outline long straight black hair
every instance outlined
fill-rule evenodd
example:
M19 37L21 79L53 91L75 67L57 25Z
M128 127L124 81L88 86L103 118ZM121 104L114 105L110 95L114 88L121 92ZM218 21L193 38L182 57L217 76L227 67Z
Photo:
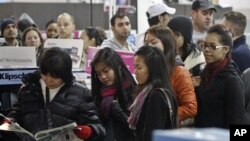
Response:
M144 61L148 69L148 79L146 83L149 84L149 83L153 85L153 88L164 88L169 89L172 94L173 92L173 91L171 83L170 76L167 72L169 71L170 67L168 67L166 63L164 54L163 53L159 48L150 46L142 46L142 47L137 50L139 51L136 51L135 56L140 56L144 58Z
M129 83L131 89L135 89L136 85L136 83L132 75L129 71L125 64L119 55L116 51L110 48L102 48L104 49L100 49L96 54L92 62L91 63L91 78L92 94L95 99L96 104L99 106L101 101L100 90L103 85L98 78L95 70L95 66L99 63L102 63L109 67L114 71L115 75L115 81L114 86L117 90L117 95L116 95L120 104L124 111L126 107L123 107L127 102L129 99L126 98L131 98L130 101L132 101L132 93L127 96L124 95L126 95L122 85L124 79L125 80Z
M158 89L162 89L162 88L169 92L166 97L168 99L169 97L173 98L173 105L168 107L170 108L169 111L171 124L171 128L176 128L178 123L177 112L177 103L176 98L171 84L170 75L166 72L170 71L167 69L171 69L167 66L165 59L165 57L163 53L159 48L150 46L143 46L134 54L143 58L144 58L144 61L148 69L148 78L146 82L147 83L142 86L139 86L136 88L141 89L147 85L151 85L152 86L152 90L151 91ZM171 115L171 110L173 110L173 115ZM167 108L166 111L168 110Z

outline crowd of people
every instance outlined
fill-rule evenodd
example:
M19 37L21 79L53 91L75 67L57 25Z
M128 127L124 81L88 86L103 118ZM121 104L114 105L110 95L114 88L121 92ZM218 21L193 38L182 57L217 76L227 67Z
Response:
M51 38L60 39L75 39L73 33L76 29L74 17L68 13L61 13L56 20L50 20L46 25L46 38L43 37L37 25L28 21L19 24L12 19L4 19L1 25L1 36L6 40L0 46L9 46L13 47L26 46L36 47L36 55L38 62L38 70L33 73L27 75L22 79L23 85L19 87L0 86L1 100L1 113L5 115L10 119L0 118L1 124L10 124L15 121L31 133L62 126L74 122L78 125L74 129L66 132L55 140L65 141L69 140L110 141L152 141L152 131L156 129L173 129L187 127L215 127L229 129L231 125L250 124L250 92L249 88L250 70L250 50L246 42L245 30L247 22L245 14L235 11L229 11L223 14L220 22L214 23L214 14L218 11L209 0L194 0L191 7L191 17L181 16L173 16L178 9L170 7L163 3L152 3L145 14L148 19L149 28L143 33L137 34L135 44L128 42L131 30L130 18L124 13L117 12L110 20L111 29L113 33L113 37L108 38L103 28L99 27L85 27L79 37L84 42L81 66L86 64L85 57L88 53L88 47L95 47L99 48L91 63L91 90L82 84L76 81L72 73L72 61L70 55L58 47L44 49L44 40ZM118 50L132 52L134 53L134 74L131 73L117 52ZM26 135L0 131L0 140L27 141L35 140ZM10 95L16 95L16 101L3 106L5 98Z

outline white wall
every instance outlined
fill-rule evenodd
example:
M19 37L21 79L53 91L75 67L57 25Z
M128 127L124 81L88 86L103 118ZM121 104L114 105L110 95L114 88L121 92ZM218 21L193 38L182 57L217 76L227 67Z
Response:
M250 9L249 0L219 0L219 3L225 3L230 4L233 8L234 9Z
M146 13L147 9L152 2L161 2L164 0L137 0L137 17L138 31L136 32L141 33L142 33L146 31L149 26L148 25Z
M137 3L137 21L138 33L143 33L141 32L147 31L145 30L149 27L147 21L146 12L148 7L153 0L138 0Z

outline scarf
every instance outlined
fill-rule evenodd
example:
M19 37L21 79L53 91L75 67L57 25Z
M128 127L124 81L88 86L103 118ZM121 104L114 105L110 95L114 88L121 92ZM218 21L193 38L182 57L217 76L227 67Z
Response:
M117 93L117 88L114 86L106 86L102 88L101 89L101 96L102 98L100 106L101 112L102 115L106 118L110 117L109 116L110 110L110 106L114 99L114 97ZM126 81L122 83L122 84L123 89L127 89L125 88L129 87L129 83Z
M211 79L215 77L216 74L219 74L217 73L224 69L225 66L229 63L231 59L230 57L226 57L225 59L220 62L215 64L207 64L204 70L205 74L205 84L209 84L208 83Z
M129 127L130 128L134 130L136 129L136 126L138 122L140 115L140 113L142 109L142 107L146 98L150 92L152 90L153 86L149 84L149 85L146 86L138 95L135 99L133 103L130 107L130 111L131 111L130 115L128 119Z

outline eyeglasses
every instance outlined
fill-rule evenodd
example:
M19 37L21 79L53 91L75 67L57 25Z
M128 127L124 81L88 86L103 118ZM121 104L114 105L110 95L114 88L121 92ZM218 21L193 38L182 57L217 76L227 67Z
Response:
M225 47L229 47L228 46L222 45L216 45L213 43L202 42L198 43L202 50L203 48L203 50L207 48L210 50L214 50L213 51L219 48Z

